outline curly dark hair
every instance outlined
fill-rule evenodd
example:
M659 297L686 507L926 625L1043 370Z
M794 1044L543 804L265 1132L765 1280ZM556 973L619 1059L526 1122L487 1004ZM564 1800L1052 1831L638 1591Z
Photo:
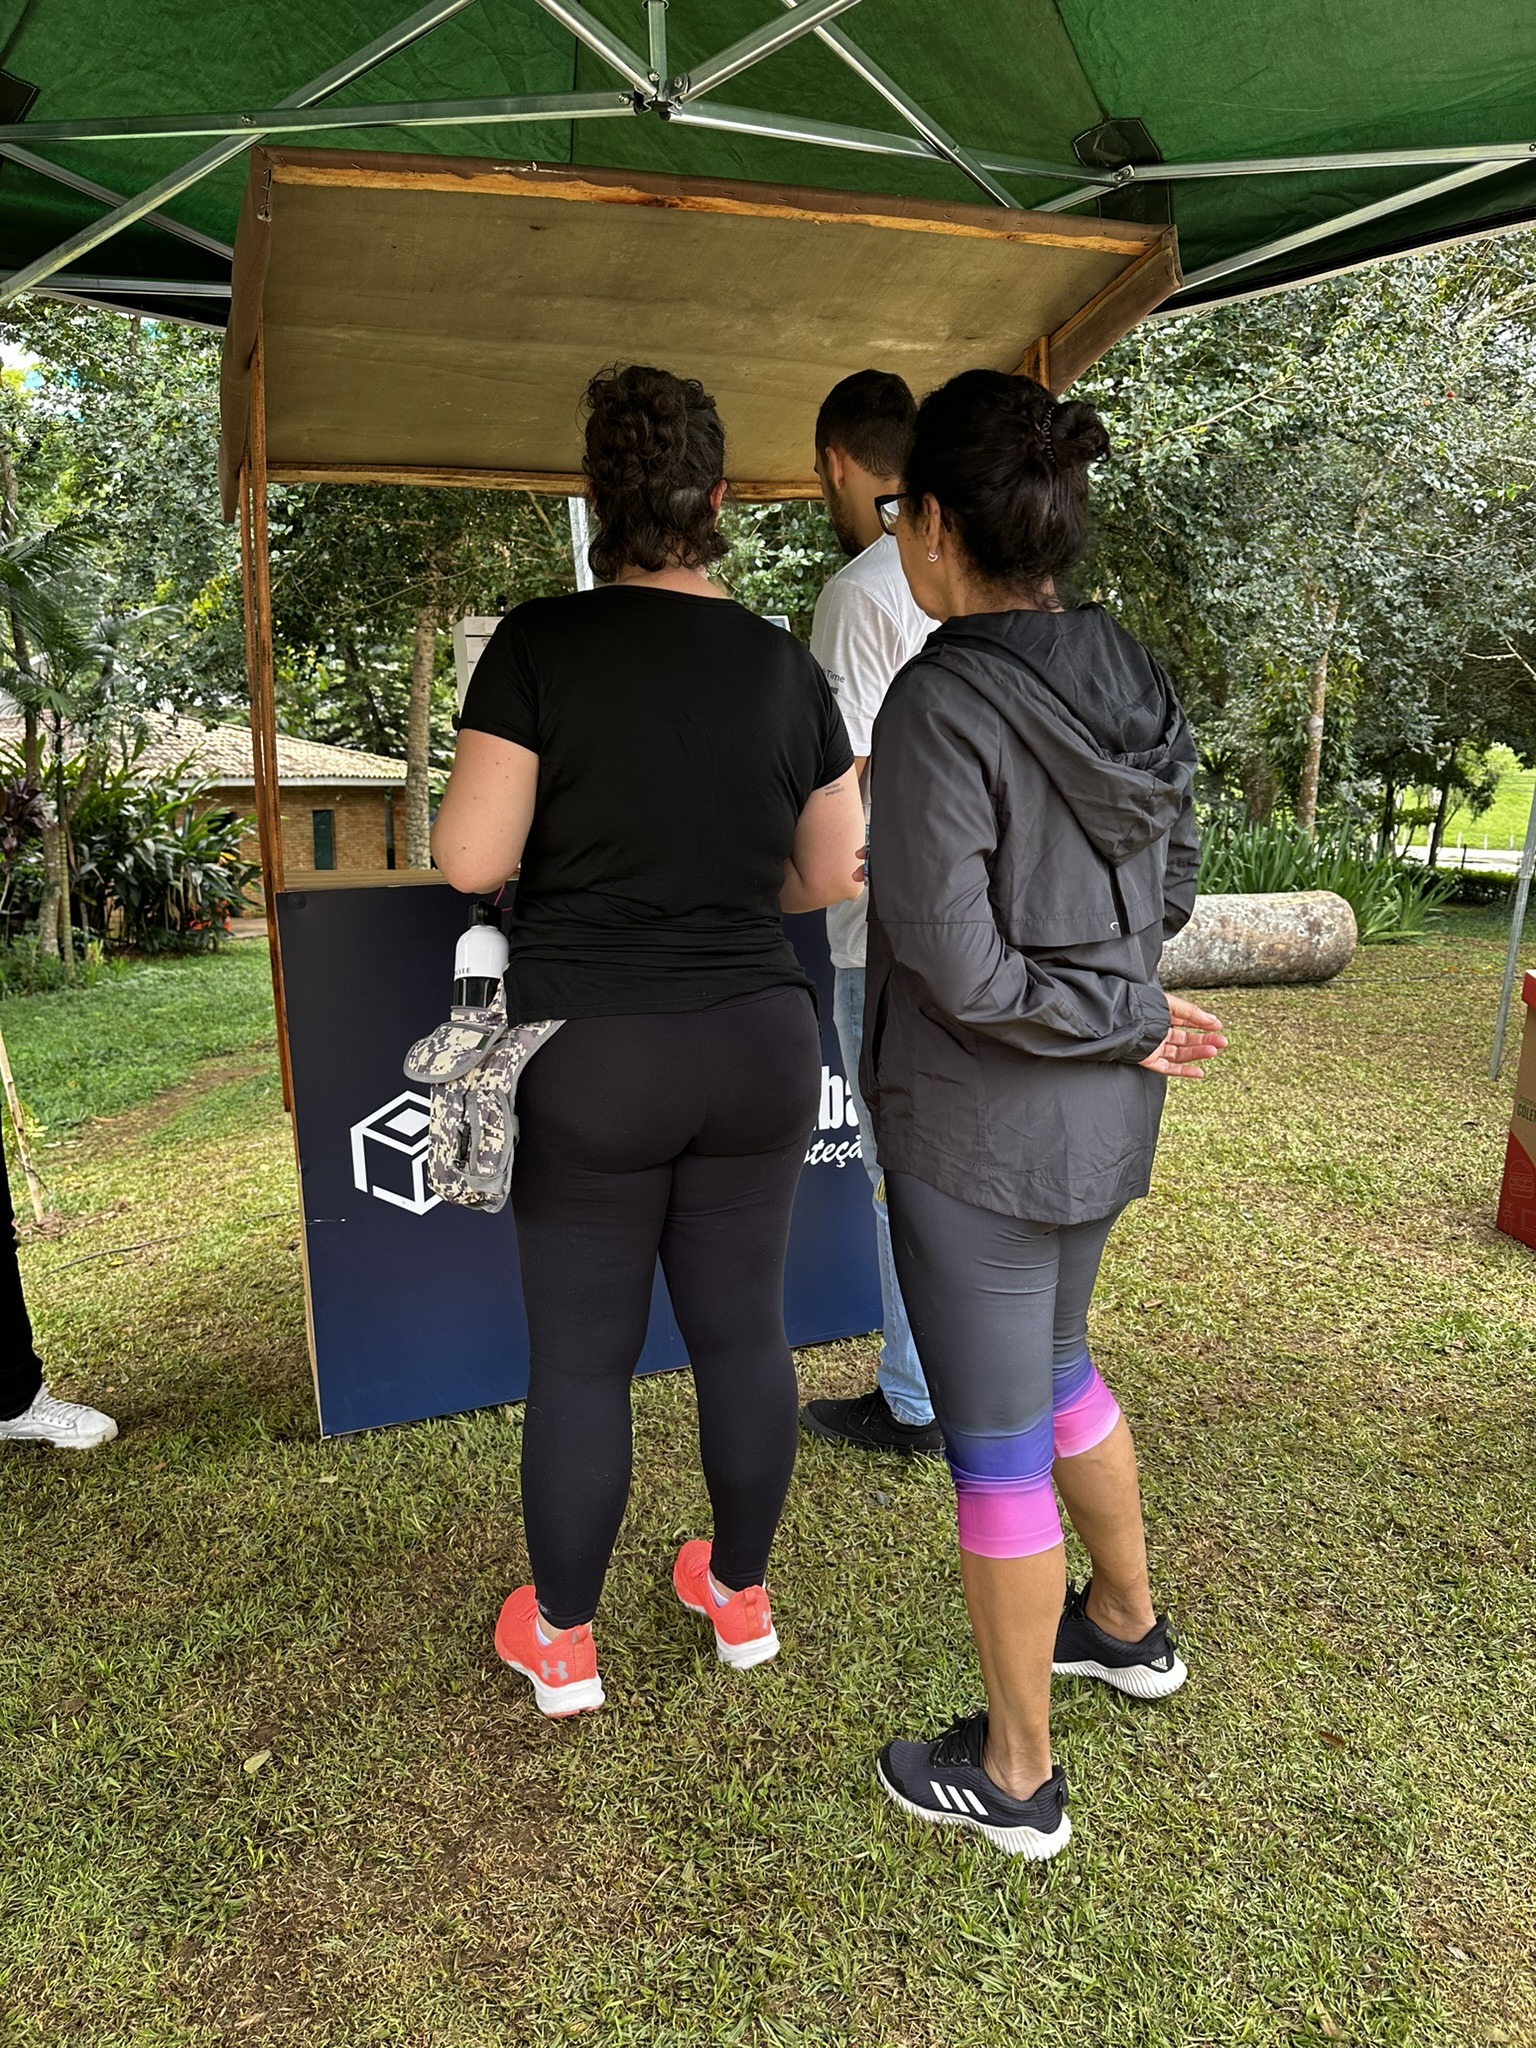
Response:
M964 372L929 394L919 407L905 475L906 493L917 502L931 493L978 574L1028 596L1070 569L1084 553L1090 525L1087 467L1109 455L1109 437L1095 409L1082 402L1057 403L1043 386L1029 377L980 369Z
M697 380L680 378L660 368L632 365L601 370L586 387L585 470L598 529L588 554L595 576L609 582L626 566L652 572L671 567L702 568L729 552L709 499L724 474L726 436L714 401Z

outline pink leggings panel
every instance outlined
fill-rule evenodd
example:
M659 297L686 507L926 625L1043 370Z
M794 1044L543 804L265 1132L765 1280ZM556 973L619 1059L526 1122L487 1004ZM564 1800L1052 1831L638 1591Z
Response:
M1095 1367L1091 1367L1089 1381L1069 1403L1055 1410L1053 1418L1054 1449L1057 1457L1073 1457L1093 1448L1107 1437L1120 1417L1119 1406Z
M992 1558L1035 1555L1059 1546L1064 1540L1053 1487L1048 1477L1039 1480L962 1482L956 1486L959 1548L972 1554Z

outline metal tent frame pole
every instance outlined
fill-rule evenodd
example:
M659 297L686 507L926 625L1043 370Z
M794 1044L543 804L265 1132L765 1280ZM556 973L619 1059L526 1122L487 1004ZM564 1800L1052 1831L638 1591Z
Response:
M0 306L8 303L124 229L159 209L162 202L175 197L242 153L261 134L249 133L238 140L223 141L162 178L135 197L120 204L96 222L10 275L0 287ZM471 5L475 0L432 0L430 4L291 94L288 105L298 106L321 100L356 80ZM0 130L0 141L27 141L9 128Z
M124 195L87 177L58 165L15 143L0 143L0 155L34 173L114 208L129 203ZM233 259L233 247L156 210L143 217L148 223L209 253L227 260Z
M648 52L640 54L577 0L533 1L613 69L628 91L501 96L474 100L329 106L319 104L473 5L475 0L436 0L269 109L0 124L0 154L110 206L104 217L0 281L0 306L41 286L133 222L144 220L224 258L229 247L161 213L160 203L186 191L264 137L375 127L485 126L652 115L693 126L864 154L917 157L954 166L1003 207L1023 204L999 178L1059 183L1067 189L1034 204L1037 211L1063 211L1136 184L1452 165L1446 175L1223 259L1190 275L1186 285L1209 284L1536 158L1536 143L1525 141L1127 166L1102 172L967 146L952 136L833 20L860 0L780 0L784 12L684 74L668 75L665 0L643 0ZM713 90L805 35L813 35L910 125L910 135L714 102ZM32 143L216 136L214 145L131 199L34 154ZM74 274L52 288L110 295L117 281ZM215 289L187 285L162 295L217 296ZM134 280L136 292L156 288Z
M1231 257L1222 259L1185 276L1185 287L1197 287L1367 223L1430 200L1470 184L1507 172L1515 160L1505 158L1469 164L1446 176L1414 186L1404 191Z

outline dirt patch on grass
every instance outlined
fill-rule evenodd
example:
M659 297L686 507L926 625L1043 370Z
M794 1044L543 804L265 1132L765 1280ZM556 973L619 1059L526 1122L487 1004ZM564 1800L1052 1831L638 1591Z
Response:
M54 1154L87 1163L104 1151L135 1144L173 1120L192 1104L223 1087L275 1072L275 1049L207 1060L185 1081L169 1089L142 1106L115 1117L99 1118L82 1127L79 1134L57 1147Z

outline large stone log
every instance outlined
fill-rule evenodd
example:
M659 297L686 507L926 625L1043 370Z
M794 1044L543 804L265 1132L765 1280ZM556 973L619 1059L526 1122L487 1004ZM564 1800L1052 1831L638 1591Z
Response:
M1333 892L1320 890L1252 895L1203 895L1198 897L1190 923L1164 949L1159 977L1165 987L1205 989L1221 987L1324 982L1339 973L1354 956L1358 937L1355 917L1347 901Z

